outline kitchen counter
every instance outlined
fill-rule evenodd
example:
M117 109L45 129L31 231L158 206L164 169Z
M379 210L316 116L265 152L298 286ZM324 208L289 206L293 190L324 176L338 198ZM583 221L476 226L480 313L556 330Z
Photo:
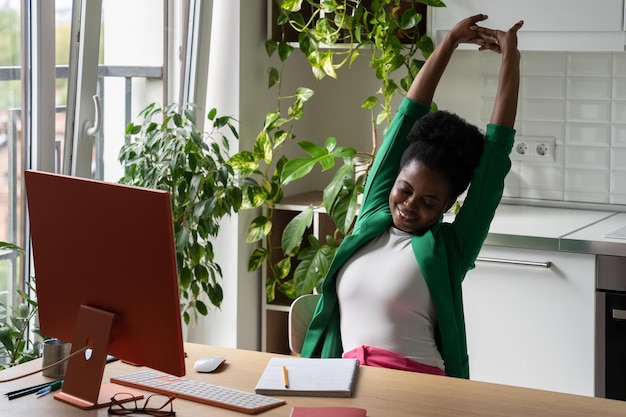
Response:
M609 233L626 226L626 213L618 213L611 211L542 207L511 204L502 204L498 207L484 245L532 249L626 256L626 235L623 239L604 237ZM446 216L445 221L452 221L451 217Z
M560 250L565 251L598 254L603 255L626 256L626 230L619 235L622 237L611 237L606 235L626 227L626 213L614 213L610 217L564 236L560 241Z
M498 208L490 228L488 236L485 242L486 245L515 247L533 249L560 250L560 240L565 236L594 224L614 215L615 213L602 211L556 208L501 204Z

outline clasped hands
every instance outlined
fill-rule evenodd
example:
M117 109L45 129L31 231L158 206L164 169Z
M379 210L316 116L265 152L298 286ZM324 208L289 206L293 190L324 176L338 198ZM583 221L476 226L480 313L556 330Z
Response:
M522 27L524 22L521 20L516 23L506 31L495 29L491 29L477 24L485 20L489 17L484 14L478 14L464 19L457 23L450 31L448 35L455 44L466 43L479 45L479 51L490 50L498 53L502 53L508 50L517 50L517 31Z

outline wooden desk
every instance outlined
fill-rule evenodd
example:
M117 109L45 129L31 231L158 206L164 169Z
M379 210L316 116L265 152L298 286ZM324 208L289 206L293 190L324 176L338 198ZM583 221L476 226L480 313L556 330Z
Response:
M453 417L464 416L553 417L626 416L626 402L572 395L492 384L378 368L361 367L354 398L285 397L287 404L259 414L264 417L289 417L292 405L353 406L366 408L368 417ZM253 392L257 381L270 357L275 355L266 353L192 344L186 344L188 378ZM5 397L0 398L0 416L61 416L65 417L82 416L108 416L106 409L83 411L56 400L50 395L40 398L30 395L10 401ZM244 414L178 399L173 404L178 417L205 416L243 416ZM209 374L197 374L192 366L194 360L201 355L220 355L226 357L227 361L219 372ZM20 388L44 382L46 378L38 374L27 378L0 385L0 394ZM26 364L0 372L0 380L36 369L40 366L40 361L32 361ZM136 367L118 362L108 364L105 374L105 383L111 376L136 371Z

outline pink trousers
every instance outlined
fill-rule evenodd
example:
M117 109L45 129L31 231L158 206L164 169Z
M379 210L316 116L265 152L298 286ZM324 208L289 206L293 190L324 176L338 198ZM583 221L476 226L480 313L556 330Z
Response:
M445 376L445 372L440 368L427 365L421 364L395 352L370 346L364 345L344 353L343 358L356 358L362 365L395 369L429 374Z

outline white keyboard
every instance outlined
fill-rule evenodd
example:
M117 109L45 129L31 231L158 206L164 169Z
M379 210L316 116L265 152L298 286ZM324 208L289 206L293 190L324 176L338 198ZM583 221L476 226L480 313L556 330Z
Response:
M193 401L249 414L253 414L285 404L284 400L206 383L175 376L152 370L146 370L113 377L109 380L113 383Z

